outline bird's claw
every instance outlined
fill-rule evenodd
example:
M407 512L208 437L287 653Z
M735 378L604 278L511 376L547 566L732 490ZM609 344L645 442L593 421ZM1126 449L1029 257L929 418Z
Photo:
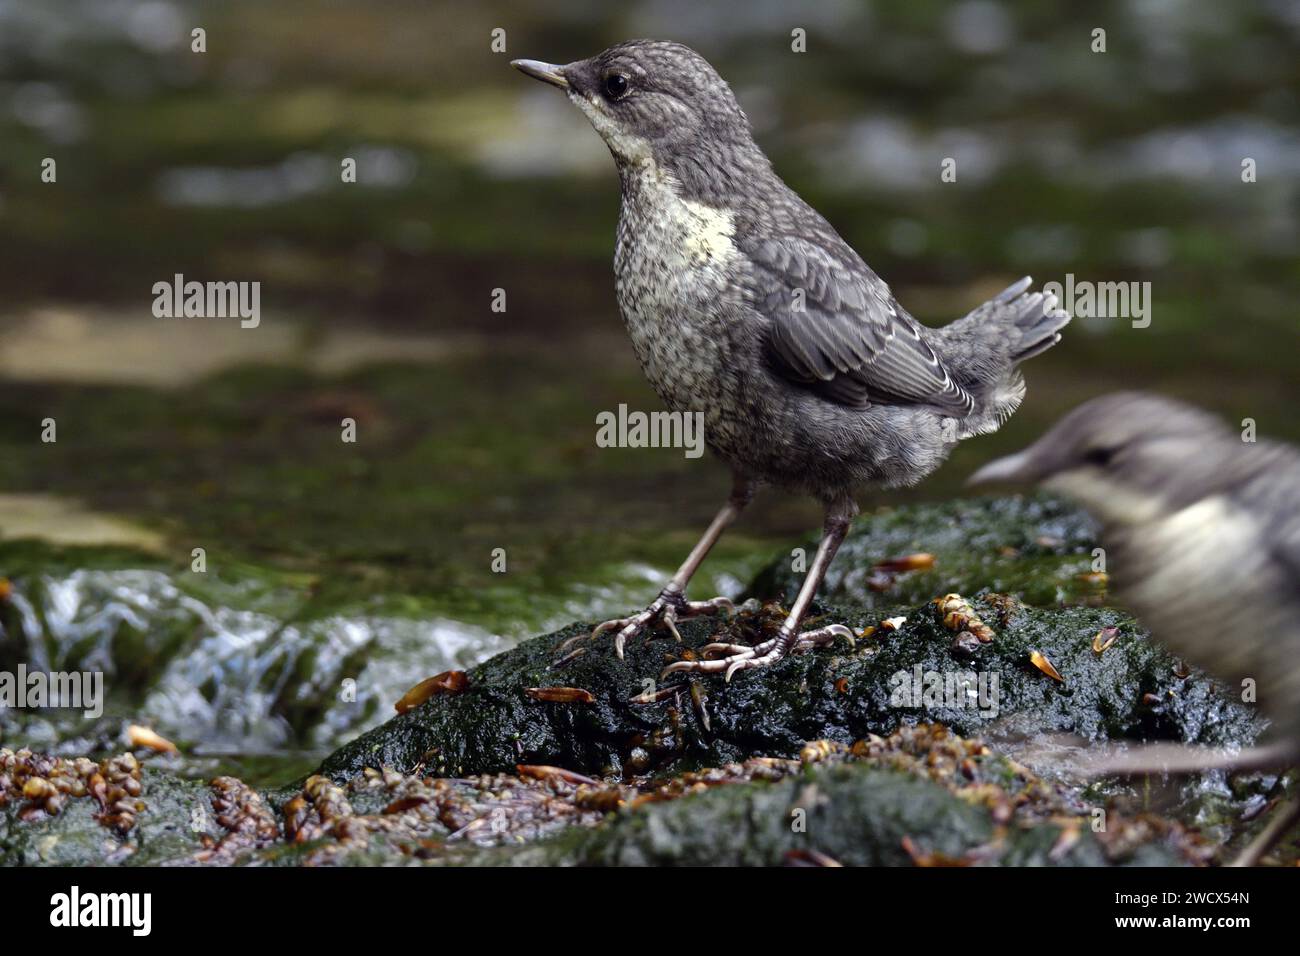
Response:
M714 615L725 611L728 616L735 616L736 607L730 599L720 596L704 601L688 601L679 591L666 589L644 610L630 617L612 619L599 624L588 634L578 634L562 643L559 649L562 653L575 643L589 638L595 639L611 631L618 630L614 640L614 648L618 658L623 659L625 642L656 623L662 623L679 644L683 640L677 625L678 621L701 615Z
M755 669L775 663L791 652L801 652L832 643L836 637L843 637L856 647L854 631L844 625L834 624L793 636L789 631L754 646L720 643L705 645L700 651L706 655L722 652L728 655L721 658L674 662L663 670L660 680L675 672L724 673L724 681L729 682L734 673L740 670Z
M720 655L725 656L742 655L747 656L765 653L775 645L777 639L773 638L754 646L721 642L710 643L699 648L698 651L703 659L714 659Z

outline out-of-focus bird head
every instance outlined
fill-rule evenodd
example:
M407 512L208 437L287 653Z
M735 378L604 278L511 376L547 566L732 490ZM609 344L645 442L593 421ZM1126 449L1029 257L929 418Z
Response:
M616 45L592 58L562 65L524 59L511 61L522 73L564 89L570 100L585 113L621 166L651 162L668 169L682 161L712 163L724 162L730 152L753 150L751 127L730 88L703 57L683 44L637 39Z
M1152 520L1200 499L1233 471L1234 459L1241 457L1243 445L1223 423L1198 409L1148 393L1122 392L1088 402L1068 414L1036 442L1020 452L992 461L973 474L967 484L1002 482L1034 483L1072 497L1107 524L1132 525Z

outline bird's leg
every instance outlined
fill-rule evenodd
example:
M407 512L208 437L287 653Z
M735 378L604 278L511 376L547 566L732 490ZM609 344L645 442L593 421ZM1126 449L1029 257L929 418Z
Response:
M854 501L846 495L826 504L822 539L812 565L805 578L795 602L776 637L752 647L727 644L706 645L703 651L727 651L729 656L713 660L678 661L668 666L662 675L677 671L725 672L726 681L738 670L759 668L779 661L793 650L805 650L830 643L837 637L844 637L853 642L853 631L844 625L831 625L800 634L799 628L832 560L846 536L858 509Z
M1263 857L1300 819L1300 798L1290 800L1282 807L1276 810L1273 817L1264 828L1251 842L1229 865L1233 867L1254 867Z
M681 636L676 627L677 621L704 614L716 614L723 609L734 615L734 604L727 597L717 597L704 601L688 601L685 596L686 587L698 568L726 528L732 524L752 498L755 490L753 482L744 476L736 475L729 498L679 569L667 583L658 596L646 609L630 617L613 619L600 624L588 635L580 634L561 644L560 651L587 637L595 638L610 631L617 630L614 642L615 651L622 659L626 640L661 621L680 643Z

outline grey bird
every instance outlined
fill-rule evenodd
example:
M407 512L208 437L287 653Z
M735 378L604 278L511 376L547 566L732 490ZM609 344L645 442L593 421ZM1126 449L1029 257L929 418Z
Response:
M567 65L515 59L517 70L559 88L586 115L613 155L623 192L614 260L617 300L641 368L671 411L703 413L707 446L733 470L733 491L694 550L645 611L598 625L591 637L615 631L614 647L621 657L626 640L660 624L676 634L678 619L731 607L726 598L688 602L686 585L713 545L763 484L817 497L824 506L823 537L804 583L777 636L755 646L711 644L703 660L675 662L667 669L726 673L726 677L853 633L840 624L800 633L801 622L858 509L852 494L857 486L911 486L936 469L960 439L993 431L1017 408L1026 390L1018 365L1055 344L1069 317L1025 278L942 330L920 325L832 226L783 182L753 138L750 125L729 86L701 55L680 44L636 39Z
M1266 440L1244 441L1242 434L1195 407L1154 395L1125 392L1094 399L1071 412L1028 449L985 465L970 478L971 483L1032 482L1075 499L1099 519L1108 572L1118 595L1168 648L1236 686L1254 687L1259 708L1269 717L1271 742L1245 752L1223 752L1154 745L1099 763L1096 769L1109 772L1190 771L1218 766L1244 768L1300 764L1300 453L1286 444ZM1239 862L1254 862L1276 834L1267 830ZM1285 829L1299 811L1295 805L1270 827Z

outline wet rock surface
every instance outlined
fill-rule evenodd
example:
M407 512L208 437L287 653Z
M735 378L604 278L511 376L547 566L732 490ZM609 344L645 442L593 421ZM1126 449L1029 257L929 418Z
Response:
M796 760L759 758L721 770L686 775L679 785L696 794L692 798L651 804L643 812L622 814L602 828L571 836L571 850L581 862L608 865L902 865L931 866L1014 865L1177 865L1205 861L1212 851L1177 824L1148 817L1112 817L1103 833L1092 833L1088 806L976 741L956 737L940 725L919 725L883 738L873 737L846 747L827 740L809 743ZM537 847L519 855L528 862L561 846ZM751 782L733 786L735 773Z
M1102 600L1105 576L1092 572L1096 525L1086 513L1060 499L1042 494L1002 497L960 498L949 501L882 509L860 516L831 566L819 595L826 601L869 610L903 604L915 604L948 592L973 593L983 590L1012 592L1030 604L1053 605L1065 600L1084 602ZM792 556L774 562L757 575L748 595L792 603L803 577ZM798 548L809 557L816 551L817 538L810 538ZM901 559L911 556L930 560L909 562Z
M262 794L227 776L205 786L146 771L138 802L139 826L95 829L93 800L75 801L37 818L17 804L11 784L0 790L0 860L7 864L325 865L356 864L541 865L1041 865L1192 865L1210 860L1215 848L1182 826L1148 814L1110 814L1103 832L1092 832L1095 807L975 741L956 736L939 725L923 725L846 746L828 740L808 743L797 758L757 758L665 779L595 780L560 768L519 766L516 773L442 779L369 768L339 784L315 775L298 787ZM38 754L4 752L8 764L45 766ZM135 760L127 753L112 759L122 766Z
M123 753L95 762L82 757L70 760L24 750L0 749L0 865L155 865L179 859L200 845L193 825L205 811L204 785L145 768L132 753ZM40 794L53 790L47 798Z
M588 621L527 641L474 667L433 676L413 674L397 715L330 754L312 774L277 789L251 785L233 774L190 780L177 756L114 754L112 740L97 744L100 760L34 753L9 733L0 757L0 862L10 864L328 865L373 863L434 864L1101 865L1217 863L1261 826L1295 781L1263 774L1212 774L1160 788L1143 779L1089 786L1025 755L1066 740L1065 749L1120 741L1167 740L1214 745L1251 745L1264 728L1255 711L1206 676L1168 655L1128 614L1105 605L1105 577L1092 571L1091 529L1085 518L1048 498L958 502L879 513L863 518L808 626L846 623L858 637L724 681L720 676L659 675L670 662L699 654L712 640L753 644L779 628L797 574L785 556L758 575L749 592L758 600L733 618L684 621L680 645L665 631L632 640L620 660L606 639L560 646L591 629Z
M682 626L683 646L664 634L630 642L622 661L606 642L583 643L575 656L560 654L560 644L591 626L584 623L535 639L470 670L463 692L438 695L342 747L323 763L320 772L337 779L378 764L452 775L509 771L517 763L555 764L588 774L670 773L759 756L795 756L806 741L824 738L850 743L870 734L890 734L900 722L939 721L961 734L1067 732L1087 740L1158 739L1221 745L1251 743L1262 728L1255 714L1208 678L1179 664L1124 613L1106 608L1033 609L1003 595L987 594L968 603L993 634L966 647L960 636L971 633L935 602L881 612L820 608L816 623L844 622L864 637L811 653L792 656L772 667L739 673L728 683L719 676L657 678L664 666L716 639L749 644L772 632L784 615L777 605L741 615L724 627L705 619ZM530 691L550 687L586 691L572 700L538 700ZM1093 649L1095 637L1108 628L1117 628L1116 640L1100 654ZM1048 661L1062 679L1051 678L1034 661Z

